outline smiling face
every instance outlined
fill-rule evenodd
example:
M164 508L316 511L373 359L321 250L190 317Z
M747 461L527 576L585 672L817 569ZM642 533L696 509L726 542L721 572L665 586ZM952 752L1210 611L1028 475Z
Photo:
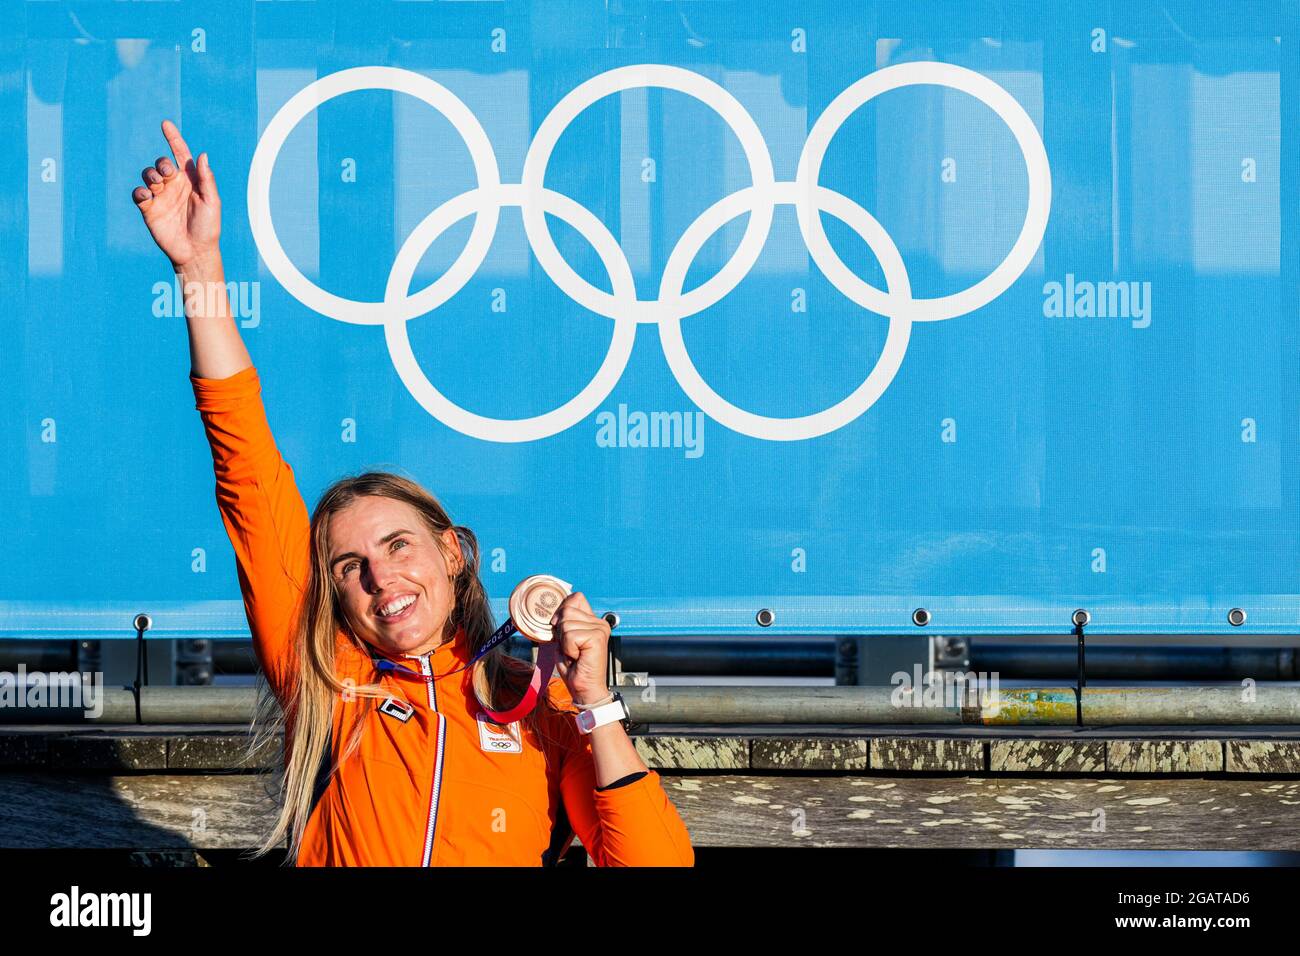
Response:
M328 532L329 571L339 594L343 611L353 635L389 655L421 654L439 645L454 604L453 576L462 567L459 543L453 530L448 529L436 538L416 509L404 501L382 496L359 496L331 517Z

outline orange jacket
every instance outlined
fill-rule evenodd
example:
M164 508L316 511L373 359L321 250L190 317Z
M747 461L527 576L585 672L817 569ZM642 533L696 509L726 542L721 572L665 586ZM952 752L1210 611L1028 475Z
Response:
M468 669L431 683L382 671L340 629L337 635L336 674L362 684L378 681L395 698L414 707L380 712L372 699L357 697L337 703L330 743L335 758L359 706L370 708L359 749L329 780L306 826L297 865L541 865L561 809L596 865L693 865L693 851L684 825L653 770L632 782L597 790L589 737L579 734L570 716L543 706L544 740L512 723L510 737L481 720ZM295 678L293 622L309 569L309 517L291 468L278 451L266 419L257 370L251 367L224 379L190 378L213 455L218 505L235 553L243 599L256 654L274 692L283 705ZM400 661L414 671L441 676L469 660L464 630L433 652ZM548 689L553 699L576 714L562 680L556 676Z

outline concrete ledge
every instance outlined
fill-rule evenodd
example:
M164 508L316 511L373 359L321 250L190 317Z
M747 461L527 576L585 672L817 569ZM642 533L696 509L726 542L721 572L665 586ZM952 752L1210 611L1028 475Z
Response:
M634 745L647 765L666 772L866 772L1087 775L1092 774L1217 774L1300 775L1300 739L1252 736L1156 735L1152 729L1121 728L1105 738L1093 732L1022 735L954 732L954 727L942 732L869 734L831 733L655 733L633 736ZM62 727L0 728L0 773L40 769L86 773L211 772L251 773L271 767L279 758L279 745L270 745L253 764L247 760L248 737L244 728Z
M1056 740L994 740L989 743L989 768L992 773L1039 772L1080 774L1103 772L1106 768L1106 745L1104 741L1088 740L1078 741Z
M1116 773L1211 773L1224 771L1224 742L1213 740L1118 740L1107 743L1106 766L1108 771Z
M751 739L750 768L758 770L828 770L853 771L869 769L869 741L864 738L783 738L755 738Z
M986 766L986 745L984 741L957 738L938 738L934 739L893 737L895 738L872 738L870 744L870 765L872 769L920 772L943 771L982 772Z

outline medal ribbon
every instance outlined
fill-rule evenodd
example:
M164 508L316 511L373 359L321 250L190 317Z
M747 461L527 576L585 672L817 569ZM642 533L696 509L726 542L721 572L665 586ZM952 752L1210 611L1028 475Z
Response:
M542 642L528 688L519 702L508 710L496 711L483 707L488 717L498 724L509 724L529 714L534 708L543 688L549 684L556 660L555 641ZM413 678L429 683L470 667L519 630L512 619L507 619L467 663L442 675L422 674L391 660L380 658L375 661L377 669L391 672L399 676Z

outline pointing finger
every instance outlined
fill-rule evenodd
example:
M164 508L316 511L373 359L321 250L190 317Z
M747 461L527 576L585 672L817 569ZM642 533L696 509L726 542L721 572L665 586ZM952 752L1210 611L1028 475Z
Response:
M187 169L192 158L190 151L177 126L169 120L164 120L162 124L162 130L172 150L178 168Z

